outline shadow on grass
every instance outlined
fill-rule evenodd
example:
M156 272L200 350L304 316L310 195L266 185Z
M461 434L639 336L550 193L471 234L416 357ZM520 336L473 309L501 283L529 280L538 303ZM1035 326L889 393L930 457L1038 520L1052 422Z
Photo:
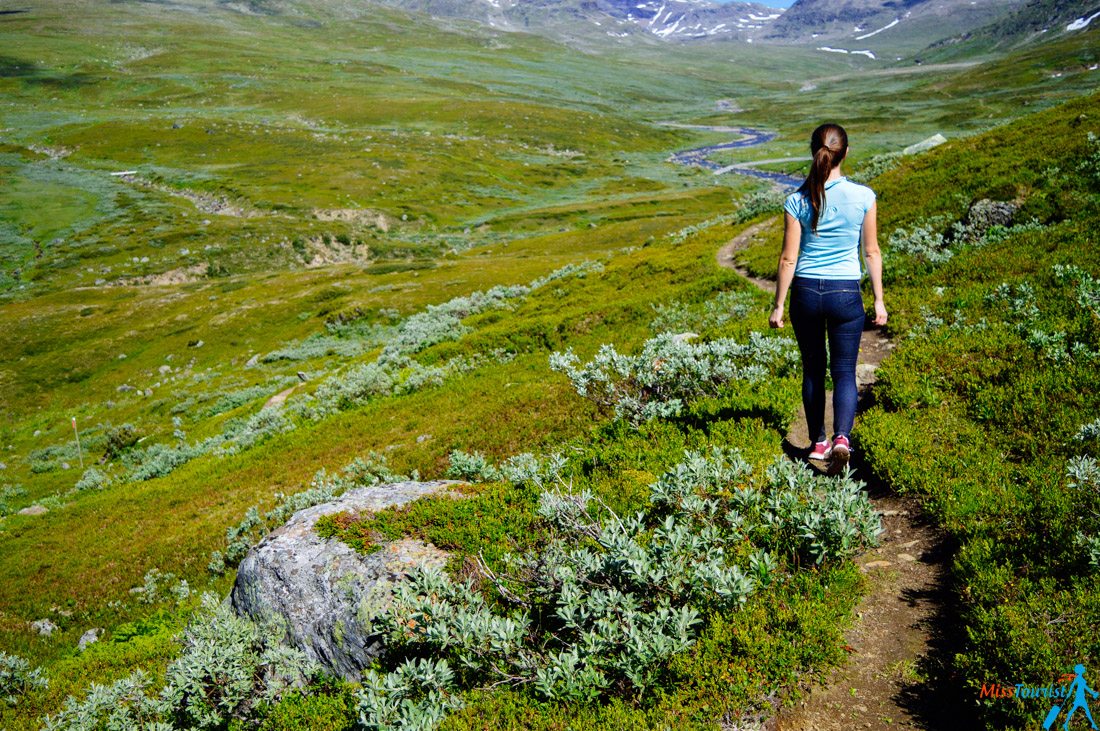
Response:
M901 598L910 603L931 603L937 610L920 624L929 637L929 651L917 659L914 675L917 679L902 685L894 698L898 705L906 709L921 728L934 729L963 728L980 728L973 711L976 707L975 698L967 695L967 679L959 676L951 661L954 655L967 642L963 626L958 620L961 611L955 591L951 588L947 568L955 551L948 539L942 537L921 556L922 561L941 565L942 579L926 590L905 590Z
M886 500L908 511L910 520L915 526L931 529L934 540L918 559L933 568L936 578L926 589L903 589L899 598L910 605L927 604L935 609L920 623L920 629L928 635L928 651L917 659L913 672L913 680L902 683L893 700L911 715L918 728L933 729L978 728L978 722L973 712L975 698L966 696L966 679L959 677L952 663L953 656L967 642L963 626L958 620L962 609L958 601L958 594L951 582L950 564L958 548L957 542L942 531L924 511L917 497L900 496L868 463L857 442L852 453L851 465L855 478L865 483L867 495L875 500ZM860 392L860 411L873 405L872 389L866 388Z
M25 84L63 88L78 88L90 85L96 82L97 78L89 74L82 72L67 74L61 74L41 67L34 62L10 56L0 55L0 78L10 78L22 80Z

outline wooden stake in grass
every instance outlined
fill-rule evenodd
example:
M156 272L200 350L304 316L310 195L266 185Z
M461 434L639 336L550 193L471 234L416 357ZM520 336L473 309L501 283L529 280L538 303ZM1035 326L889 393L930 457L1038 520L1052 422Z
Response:
M79 433L77 427L77 421L75 417L72 417L72 424L74 431L75 438L78 451L78 456L80 464L81 469L83 470L82 452L79 440Z

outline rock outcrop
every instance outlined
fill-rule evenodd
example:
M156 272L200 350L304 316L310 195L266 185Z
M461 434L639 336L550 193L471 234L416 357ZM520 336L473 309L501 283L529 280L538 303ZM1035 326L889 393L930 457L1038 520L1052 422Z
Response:
M264 538L242 561L229 599L236 612L257 620L272 616L285 620L289 642L336 674L352 680L382 651L382 637L372 634L371 622L391 601L393 587L413 565L443 565L448 554L430 544L408 538L383 545L381 550L363 555L338 540L321 538L313 529L319 517L345 512L371 512L394 506L400 506L424 496L446 492L452 481L394 483L350 490L335 501L296 512L286 524Z

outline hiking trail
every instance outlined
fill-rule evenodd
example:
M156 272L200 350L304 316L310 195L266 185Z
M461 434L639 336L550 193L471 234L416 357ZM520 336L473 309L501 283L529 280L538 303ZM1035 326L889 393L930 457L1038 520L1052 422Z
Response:
M917 499L896 495L872 477L856 442L851 463L857 478L866 482L874 506L882 515L883 532L879 546L855 558L868 583L867 593L856 607L855 622L845 634L849 661L831 672L824 685L813 687L795 707L781 709L760 728L770 731L810 731L927 729L938 727L937 719L949 710L935 707L935 700L924 690L923 678L934 673L944 639L937 630L947 601L944 585L946 561L942 534L924 519ZM876 369L894 346L880 328L864 331L857 368L857 382L860 392L857 416L869 407ZM764 237L771 220L749 227L716 252L719 265L737 272L764 291L774 294L775 282L753 276L735 261L737 252ZM790 459L804 462L809 452L808 428L802 409L785 438L784 450ZM826 403L826 426L832 426L831 392ZM824 473L823 463L810 463Z

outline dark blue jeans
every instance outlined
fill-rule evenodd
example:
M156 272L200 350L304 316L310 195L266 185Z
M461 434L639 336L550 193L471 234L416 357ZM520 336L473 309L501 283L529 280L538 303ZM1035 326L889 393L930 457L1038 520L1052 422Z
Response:
M833 380L834 435L849 435L853 425L857 401L855 371L865 319L864 307L858 280L815 279L796 276L793 280L790 293L789 316L801 354L803 369L802 395L811 441L816 442L825 440L824 418L826 395L825 380L827 363Z

